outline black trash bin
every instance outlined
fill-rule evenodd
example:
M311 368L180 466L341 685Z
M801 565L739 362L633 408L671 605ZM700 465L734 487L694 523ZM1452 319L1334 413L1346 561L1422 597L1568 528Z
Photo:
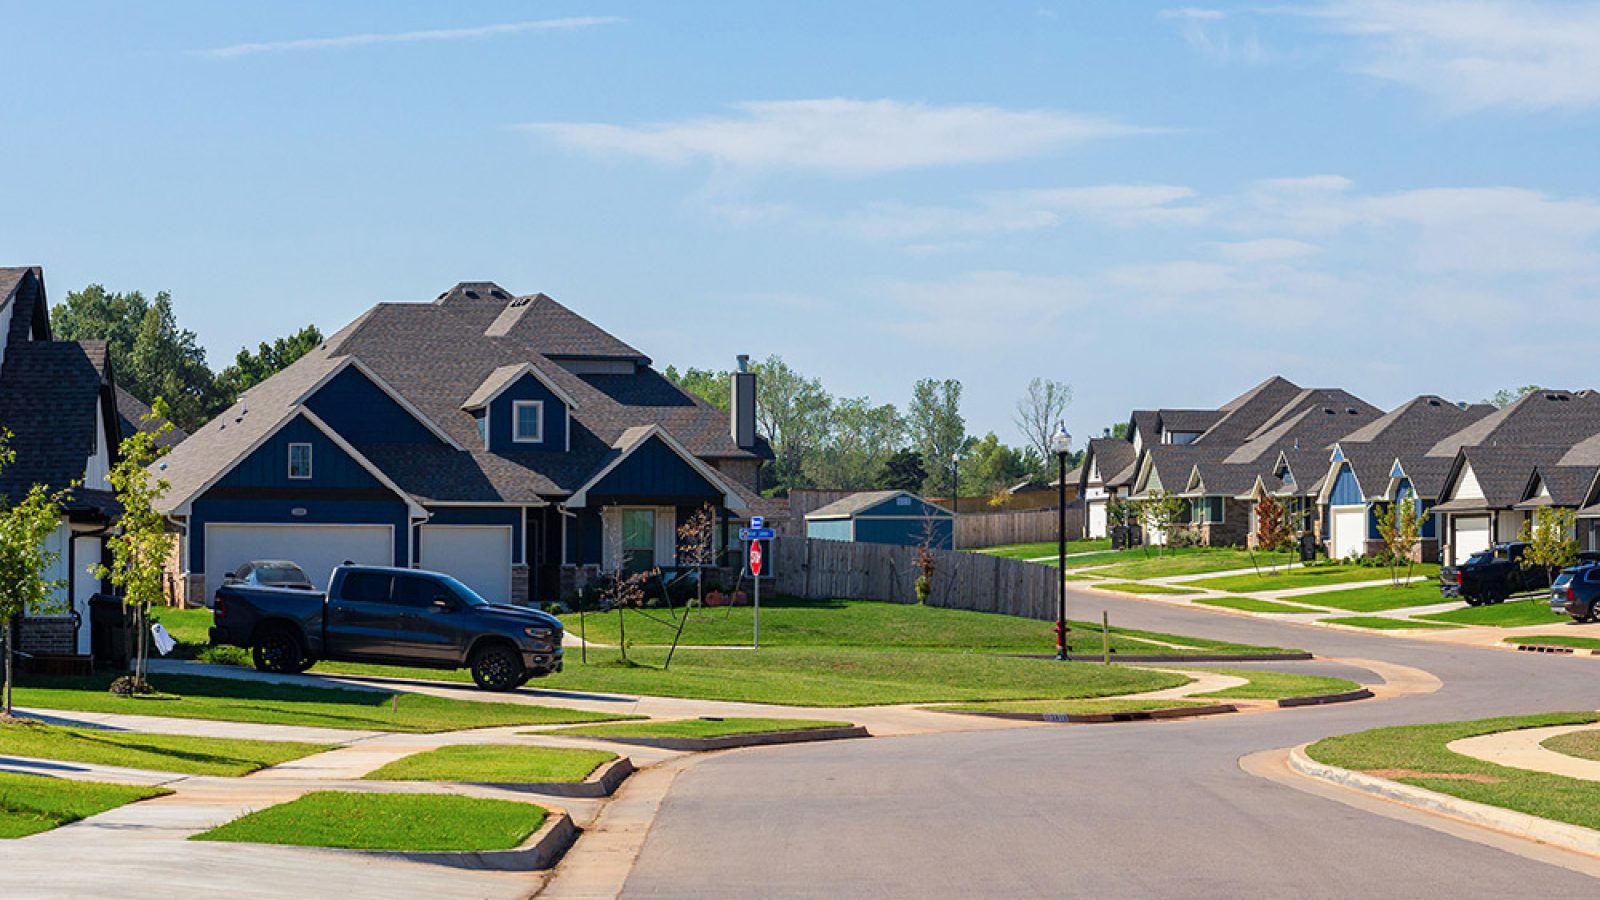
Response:
M118 669L125 668L133 655L133 622L119 597L97 593L90 598L91 652L96 665Z
M1317 557L1317 543L1314 536L1309 533L1301 535L1299 539L1299 558L1302 563L1314 562Z

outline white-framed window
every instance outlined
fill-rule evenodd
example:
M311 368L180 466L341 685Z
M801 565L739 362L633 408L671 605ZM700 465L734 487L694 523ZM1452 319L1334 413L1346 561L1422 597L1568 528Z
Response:
M513 441L519 443L538 443L543 441L543 401L514 401L513 406Z
M481 415L476 418L476 427L485 448L488 448L488 419L487 410Z
M312 478L313 468L313 445L309 443L290 443L288 447L288 478L296 480L306 480Z

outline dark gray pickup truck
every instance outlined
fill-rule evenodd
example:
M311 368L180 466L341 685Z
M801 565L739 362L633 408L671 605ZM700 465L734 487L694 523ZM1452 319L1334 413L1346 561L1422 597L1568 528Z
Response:
M542 612L521 607L490 604L450 575L403 568L344 566L334 569L327 594L300 589L226 584L215 593L211 643L249 648L258 670L281 673L303 672L320 659L448 669L470 668L475 683L485 690L511 690L534 678L561 671L563 628L559 619Z

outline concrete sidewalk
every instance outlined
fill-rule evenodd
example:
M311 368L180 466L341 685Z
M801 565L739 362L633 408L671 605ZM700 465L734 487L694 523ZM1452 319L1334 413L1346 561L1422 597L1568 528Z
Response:
M1447 745L1447 750L1497 765L1558 775L1583 780L1600 782L1600 761L1583 759L1546 749L1541 744L1552 737L1575 732L1600 732L1600 724L1584 724L1506 731L1453 741Z

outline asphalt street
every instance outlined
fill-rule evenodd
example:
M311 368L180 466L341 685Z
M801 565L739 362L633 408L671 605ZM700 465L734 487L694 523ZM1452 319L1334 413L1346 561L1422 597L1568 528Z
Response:
M1336 706L1175 722L1036 728L866 740L738 753L707 760L681 775L667 798L626 886L629 897L1049 897L1296 898L1600 897L1600 882L1581 873L1256 777L1239 768L1243 756L1371 727L1600 707L1600 659L1542 656L1357 634L1073 592L1073 617L1088 620L1108 609L1114 625L1309 650L1321 656L1384 661L1425 669L1445 683L1436 693ZM1299 663L1271 667L1351 676L1343 666Z

